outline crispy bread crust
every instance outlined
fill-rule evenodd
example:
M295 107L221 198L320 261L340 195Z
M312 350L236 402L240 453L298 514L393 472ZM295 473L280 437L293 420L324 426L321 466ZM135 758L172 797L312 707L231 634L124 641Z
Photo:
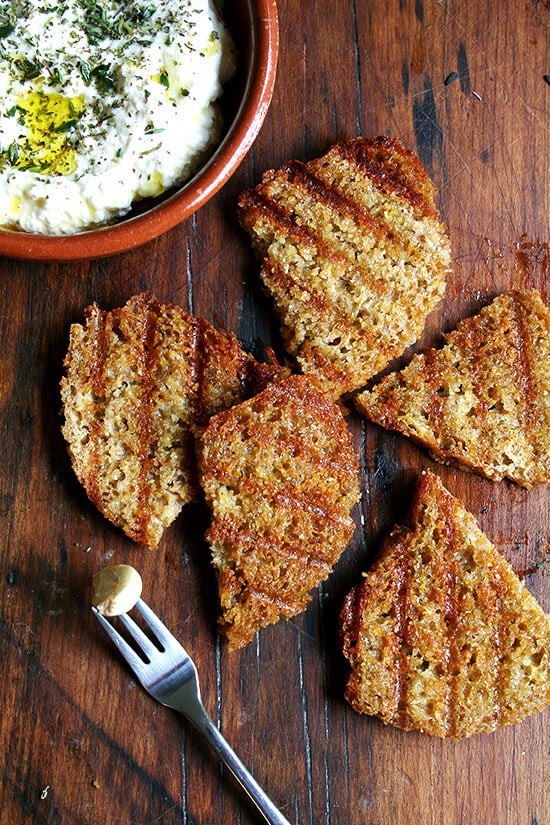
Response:
M125 306L106 313L95 304L87 309L85 323L72 325L61 390L64 412L63 432L77 477L98 509L136 542L156 548L164 528L176 518L184 504L191 500L198 490L194 452L194 433L204 428L210 416L241 400L286 373L277 365L261 365L242 350L234 334L217 331L211 324L188 314L174 304L161 304L147 293L132 297Z
M333 398L360 387L419 337L427 317L444 294L446 273L450 262L450 244L436 207L436 191L418 157L397 140L383 137L367 140L361 137L334 145L325 155L309 162L289 161L279 170L266 172L257 187L243 193L238 203L241 225L250 233L253 246L262 261L261 279L273 298L287 349L297 360L303 372L315 374Z
M303 611L310 597L309 592L328 576L355 530L350 511L359 498L358 461L341 411L309 376L293 376L277 384L272 384L254 398L212 418L201 440L200 479L213 517L207 534L218 579L222 616L220 623L232 649L246 645L260 628Z
M464 320L447 337L442 350L430 349L414 358L404 370L387 376L369 392L360 393L355 400L357 410L382 426L402 432L430 450L435 459L445 463L459 463L497 481L507 477L526 487L550 481L550 313L536 290L523 293L515 290L500 296L474 316Z
M362 581L347 595L340 615L340 637L344 653L352 669L346 688L346 698L358 712L378 715L386 724L455 739L512 724L543 708L550 702L550 620L479 528L474 519L431 472L421 474L406 525L394 528L385 540L378 559Z

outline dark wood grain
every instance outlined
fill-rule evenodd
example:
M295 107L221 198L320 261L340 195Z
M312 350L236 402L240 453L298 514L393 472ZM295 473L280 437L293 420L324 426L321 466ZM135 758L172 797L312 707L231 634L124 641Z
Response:
M545 609L550 611L550 579L542 563L550 559L550 492L547 487L528 491L434 464L418 446L350 415L348 422L362 459L363 500L356 513L357 531L331 578L314 593L307 613L263 631L247 649L230 655L216 629L218 606L214 576L203 534L209 518L202 504L190 506L167 532L156 554L134 545L100 516L74 480L60 432L59 380L70 327L92 300L110 309L144 288L234 332L248 345L282 346L269 304L258 285L258 266L235 216L237 195L265 170L291 158L310 160L336 140L357 135L393 134L418 151L440 192L440 205L451 236L454 262L445 299L430 318L419 346L435 342L460 319L509 286L538 287L549 303L550 122L550 3L542 0L496 0L490 4L430 0L280 1L281 53L274 99L257 143L229 183L196 215L149 245L114 258L71 264L39 264L0 260L0 420L1 424L0 507L2 522L0 560L0 824L53 823L232 825L259 821L194 731L148 697L132 679L94 623L87 604L90 576L106 562L131 562L142 572L147 598L196 659L207 709L291 822L301 825L457 825L464 823L543 825L550 821L550 715L546 711L513 728L455 743L398 731L354 713L343 700L345 666L336 641L336 620L343 597L370 562L386 529L404 516L418 470L429 465L467 506Z

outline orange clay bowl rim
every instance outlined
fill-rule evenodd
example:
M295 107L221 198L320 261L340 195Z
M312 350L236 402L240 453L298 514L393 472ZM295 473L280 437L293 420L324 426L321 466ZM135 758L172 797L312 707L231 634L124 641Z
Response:
M172 195L142 214L121 219L119 223L71 235L56 236L36 234L0 229L0 256L32 260L66 261L106 256L130 250L155 238L172 228L195 212L211 198L228 180L247 154L259 132L270 105L275 81L279 44L279 32L276 0L246 0L244 5L251 20L250 45L250 57L242 100L225 137L210 159L188 183Z

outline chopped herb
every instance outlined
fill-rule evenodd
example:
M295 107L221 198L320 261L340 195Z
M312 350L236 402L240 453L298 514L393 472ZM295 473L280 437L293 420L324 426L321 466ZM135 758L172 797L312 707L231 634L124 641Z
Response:
M87 87L94 80L99 90L105 92L110 90L114 87L115 83L114 73L110 64L100 64L93 69L87 61L81 61L79 65L80 73Z
M67 121L66 121L55 128L54 131L58 133L66 133L75 127L78 122L78 119L72 119Z
M79 69L82 77L86 85L89 86L91 81L91 68L88 62L82 61L79 65Z
M19 156L20 152L18 144L14 140L9 146L7 151L8 159L11 165L15 165Z
M37 78L41 73L41 65L36 61L29 60L28 58L19 58L14 61L15 65L21 72L25 80L29 80Z
M119 158L121 157L122 153L122 149L123 148L119 147L116 153L116 157Z
M140 14L141 20L146 21L150 20L155 13L156 9L155 5L148 5L150 6L145 6L140 9Z
M112 67L108 64L101 64L92 70L92 75L96 82L97 88L103 91L108 91L114 88L115 82L114 75L112 71Z
M160 82L167 90L169 87L169 79L168 75L164 72L163 71L160 75Z
M114 78L111 65L109 64L101 64L92 69L92 76L98 81L98 85L106 89L111 89L114 85Z
M63 85L63 78L59 68L56 67L52 69L51 74L50 81L50 85Z
M30 164L26 164L28 165L21 166L19 167L21 171L28 171L37 173L43 171L44 171L44 169L42 165Z
M10 23L0 25L0 39L3 39L9 36L15 30L15 26Z
M111 34L109 23L107 19L105 9L94 0L83 0L82 5L85 9L84 29L87 37L90 44L96 45Z

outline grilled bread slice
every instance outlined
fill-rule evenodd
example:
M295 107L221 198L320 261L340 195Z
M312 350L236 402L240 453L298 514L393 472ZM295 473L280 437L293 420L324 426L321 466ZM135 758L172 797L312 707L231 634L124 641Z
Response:
M494 480L500 480L505 476L526 487L550 481L550 314L537 291L525 292L512 291L497 298L477 315L464 320L447 337L445 346L439 350L430 349L414 358L404 370L387 376L370 392L364 392L356 398L357 410L388 429L396 429L429 448L435 458L443 462L460 462Z
M316 380L306 376L292 376L276 384L272 384L254 398L212 418L200 441L200 478L212 515L212 523L207 534L217 575L222 614L220 623L232 650L247 645L260 628L303 611L309 599L309 591L327 578L351 537L354 527L350 511L359 498L358 463L341 410L318 386Z
M421 335L426 318L444 294L446 274L450 263L450 244L436 207L436 191L418 157L394 138L365 139L361 137L334 145L324 156L306 163L291 160L279 170L266 172L259 186L242 194L238 205L241 224L249 232L254 248L262 260L261 280L273 298L287 349L297 360L303 372L315 374L333 398L362 386Z
M134 541L155 548L165 527L174 520L185 503L193 498L198 489L192 432L205 426L210 416L249 396L282 374L281 367L260 364L241 349L235 335L217 331L208 322L192 317L173 304L161 304L149 294L135 295L125 306L106 313L94 304L86 310L86 322L72 326L61 389L65 417L63 428L74 470L92 502Z
M356 711L377 716L396 727L455 739L513 724L550 703L550 620L459 501L450 494L435 475L426 471L420 478L406 527L396 527L385 540L380 556L362 581L348 594L341 611L340 628L343 649L352 669L346 688L346 697Z

